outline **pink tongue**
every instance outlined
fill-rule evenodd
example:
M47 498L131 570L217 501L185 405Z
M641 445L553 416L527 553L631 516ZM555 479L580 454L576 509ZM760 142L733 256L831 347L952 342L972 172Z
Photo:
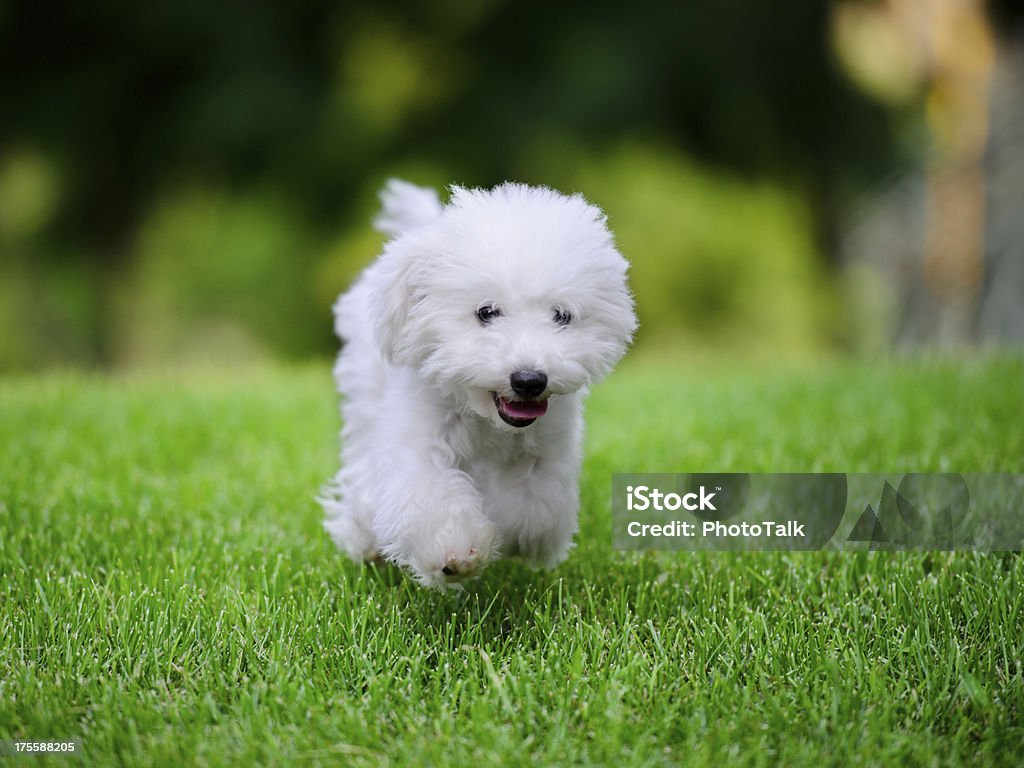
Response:
M505 413L513 418L521 419L536 418L546 414L548 404L546 400L542 401L512 401L501 399Z

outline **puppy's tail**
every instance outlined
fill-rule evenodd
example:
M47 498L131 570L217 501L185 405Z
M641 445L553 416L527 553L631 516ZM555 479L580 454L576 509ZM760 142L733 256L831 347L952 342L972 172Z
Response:
M377 230L393 237L430 222L441 214L442 206L436 190L420 187L395 178L389 180L379 194L382 204L382 212L374 219L374 225Z

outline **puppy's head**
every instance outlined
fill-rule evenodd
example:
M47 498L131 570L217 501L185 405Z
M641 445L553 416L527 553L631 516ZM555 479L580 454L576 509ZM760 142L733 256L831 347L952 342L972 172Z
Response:
M378 342L385 357L398 365L411 367L458 403L505 430L526 428L546 413L550 397L579 391L606 375L623 355L637 325L626 277L628 264L616 249L602 212L577 195L565 196L548 189L506 184L489 191L454 188L451 202L434 220L403 233L389 243L371 279L370 309Z

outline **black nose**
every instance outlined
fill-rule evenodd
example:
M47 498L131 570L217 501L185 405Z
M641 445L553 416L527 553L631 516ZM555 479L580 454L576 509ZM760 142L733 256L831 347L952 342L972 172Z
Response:
M523 370L512 373L510 377L510 383L514 392L521 397L529 399L534 398L543 393L547 386L548 379L545 373L538 371Z

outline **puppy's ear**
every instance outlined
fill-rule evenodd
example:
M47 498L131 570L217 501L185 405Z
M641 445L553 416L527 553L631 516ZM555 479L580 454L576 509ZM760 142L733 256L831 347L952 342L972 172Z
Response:
M423 272L422 255L413 238L407 237L391 241L369 275L368 310L373 334L383 356L389 361L399 365L412 363L415 350L412 329L420 294L417 284L417 277Z

